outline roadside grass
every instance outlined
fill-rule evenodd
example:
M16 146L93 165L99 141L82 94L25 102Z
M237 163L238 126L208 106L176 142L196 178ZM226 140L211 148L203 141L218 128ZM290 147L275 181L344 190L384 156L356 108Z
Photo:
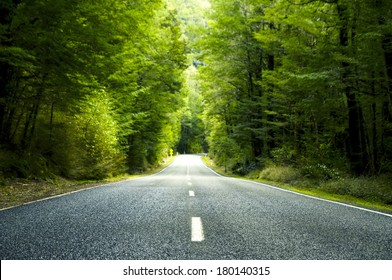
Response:
M152 168L143 173L134 175L124 174L98 181L90 180L78 181L65 179L57 176L55 179L41 180L17 179L16 178L10 179L3 179L0 185L0 209L2 209L22 205L26 203L54 196L100 186L111 183L124 181L154 174L162 170L171 164L175 157L170 157L162 165Z
M282 166L270 166L262 170L255 170L244 177L225 172L222 168L218 167L210 158L203 157L203 161L211 168L222 175L250 180L271 185L277 187L299 193L324 199L343 203L387 213L392 215L392 187L391 178L386 176L372 177L361 177L357 178L347 177L340 177L336 179L323 180L319 180L308 178L301 173L301 171L292 167Z

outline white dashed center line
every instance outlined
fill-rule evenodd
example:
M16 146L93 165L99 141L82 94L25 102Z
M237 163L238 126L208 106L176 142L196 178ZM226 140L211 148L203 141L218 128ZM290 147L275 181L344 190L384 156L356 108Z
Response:
M204 241L204 234L203 229L202 222L200 217L192 217L192 232L191 241L194 242L200 242Z
M187 183L189 184L187 185L192 186L192 183L190 182Z
M191 197L195 197L195 195L194 191L189 191L189 196Z

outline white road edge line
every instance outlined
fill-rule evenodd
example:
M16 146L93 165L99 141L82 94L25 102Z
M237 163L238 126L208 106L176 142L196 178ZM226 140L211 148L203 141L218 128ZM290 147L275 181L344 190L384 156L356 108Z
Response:
M189 191L189 196L191 197L195 197L195 195L194 191Z
M313 196L300 193L294 191L288 190L270 185L267 184L254 181L235 178L224 176L216 172L209 167L203 162L203 165L213 173L217 176L234 180L238 180L259 185L277 190L309 198L317 200L335 204L364 211L385 216L392 218L392 215L390 214L385 213L365 208L339 202L325 199Z
M19 207L45 201L62 197L69 195L78 193L95 189L103 187L107 187L121 182L125 182L129 180L125 180L123 181L116 182L104 184L91 187L77 190L64 193L47 197L40 199L32 201L26 202L13 206L5 208L0 209L0 213L2 211L8 210ZM137 179L132 179L130 180L135 180L140 178L135 178Z
M119 183L123 183L129 181L142 180L151 177L153 177L162 173L172 165L173 165L174 161L171 164L159 172L149 175L143 175L140 177L130 179L126 179L124 180L111 183L104 183L101 185L99 185L83 189L81 189L57 195L51 196L44 198L27 202L26 202L16 205L0 209L0 212L3 211L9 210L23 206L40 202L44 201L58 198L76 193L95 189L97 188L106 187Z
M341 202L330 200L325 199L304 194L284 189L266 184L253 181L249 181L251 182L260 185L270 188L286 192L310 198L317 200L331 203L343 206L373 213L386 216L392 218L392 215L390 214L385 213L361 207L343 203ZM248 180L239 179L239 180L246 181Z
M202 222L200 217L192 217L192 232L191 241L194 242L200 242L204 241L204 234L203 229Z

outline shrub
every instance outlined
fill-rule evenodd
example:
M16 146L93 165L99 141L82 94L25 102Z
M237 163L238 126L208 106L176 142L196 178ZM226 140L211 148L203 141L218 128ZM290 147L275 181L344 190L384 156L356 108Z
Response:
M12 151L0 150L0 177L15 177L35 179L44 179L53 178L54 176L52 171L48 160L42 155L36 151L32 151L24 153L20 151Z
M295 161L295 151L290 149L286 147L282 147L280 148L276 148L271 151L271 155L274 162L278 165L289 165L294 163Z
M309 164L301 168L301 171L304 177L312 179L325 180L337 179L341 178L339 173L336 169L330 168L323 164L317 163L315 164Z
M300 172L296 169L291 167L285 166L272 166L264 169L260 172L259 177L260 179L264 179L278 182L289 183L296 181L302 178L302 176Z
M350 195L359 198L375 201L379 201L388 204L392 204L392 186L390 185L391 179L385 176L381 176L377 177L367 177L349 178L328 182L321 184L320 188L325 191L344 195Z

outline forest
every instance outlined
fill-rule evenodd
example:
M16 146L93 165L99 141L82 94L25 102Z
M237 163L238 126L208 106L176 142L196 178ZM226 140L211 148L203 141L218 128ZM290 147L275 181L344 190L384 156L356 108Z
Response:
M178 153L205 153L226 171L242 175L257 173L268 179L268 173L279 171L294 179L307 178L316 181L338 180L342 178L384 178L383 194L392 192L389 182L392 177L392 2L387 0L138 0L127 1L107 0L2 0L0 10L0 177L45 178L59 176L75 179L100 179L123 173L140 172L161 163L173 148ZM387 203L392 203L392 195L388 195Z
M38 177L64 176L68 178L100 179L124 172L137 172L160 162L179 139L179 119L184 100L182 73L186 68L185 43L181 38L181 30L174 12L166 9L163 1L121 1L109 0L95 1L59 0L17 1L2 1L1 13L0 84L0 135L1 153L0 164L3 176Z
M373 175L391 171L392 140L391 113L392 46L391 1L256 1L212 1L214 9L211 13L211 21L201 42L204 49L203 60L208 66L201 70L203 92L206 104L211 152L232 168L246 168L247 163L271 159L283 164L297 164L317 168L325 167L325 172L332 168L345 169L356 175ZM232 151L236 151L237 157L232 157Z

